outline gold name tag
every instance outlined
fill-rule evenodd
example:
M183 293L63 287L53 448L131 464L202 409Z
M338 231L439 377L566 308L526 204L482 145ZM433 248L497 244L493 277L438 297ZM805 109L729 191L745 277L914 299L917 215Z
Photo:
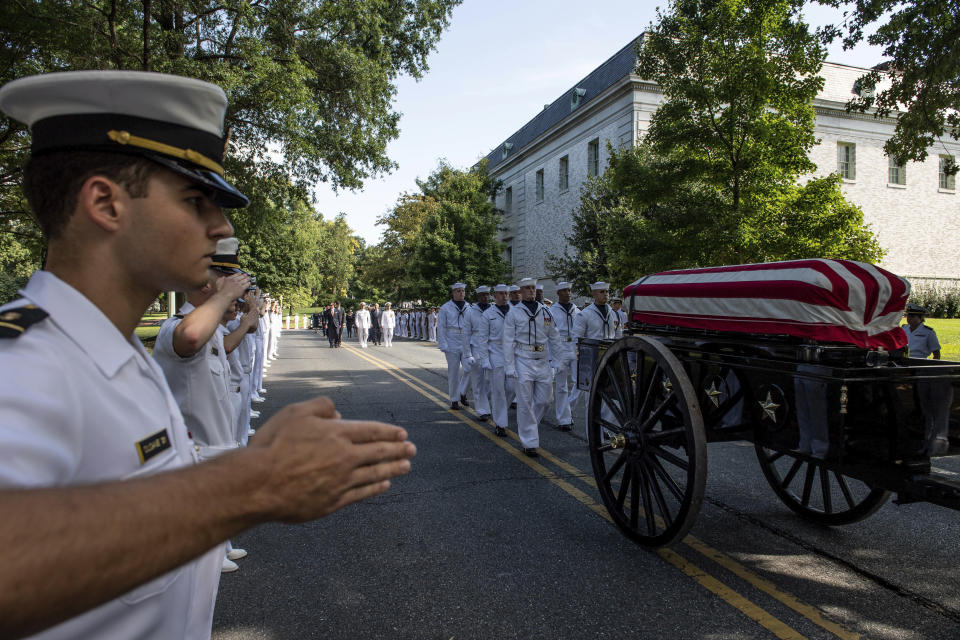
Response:
M540 352L544 351L544 345L536 345L534 349L536 352Z
M171 448L171 444L166 428L136 443L136 448L141 464L145 463L151 458L165 450Z

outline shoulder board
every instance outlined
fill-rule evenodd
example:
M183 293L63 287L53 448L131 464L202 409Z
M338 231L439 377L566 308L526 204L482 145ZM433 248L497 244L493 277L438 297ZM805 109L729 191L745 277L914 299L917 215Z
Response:
M14 308L0 313L0 338L13 338L18 337L24 333L30 326L44 319L48 316L47 312L33 305L28 305Z

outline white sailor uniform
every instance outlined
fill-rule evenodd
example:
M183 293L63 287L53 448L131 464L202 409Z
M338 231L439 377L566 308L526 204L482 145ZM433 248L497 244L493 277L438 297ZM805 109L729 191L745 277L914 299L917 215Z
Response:
M622 337L622 327L619 314L608 305L604 305L604 310L600 309L592 303L586 307L575 317L573 336L576 343L580 338L595 339L614 339ZM606 407L602 407L601 412L603 418L612 421L612 411ZM585 428L588 432L590 408L588 399Z
M201 459L213 458L239 446L234 429L234 422L229 396L229 368L223 343L223 335L216 330L203 348L187 358L180 357L173 348L173 332L183 317L196 308L188 302L181 307L179 317L170 318L164 322L155 342L154 356L164 373L171 390L182 412L184 419L198 447Z
M437 329L437 339L438 347L445 355L448 367L448 391L450 403L459 402L460 396L464 395L469 381L469 375L461 375L461 366L464 374L468 374L471 366L471 360L469 340L471 333L471 327L468 312L471 306L468 302L464 301L462 306L458 306L453 300L448 300L440 309L438 316Z
M85 296L49 272L37 270L22 293L23 298L0 308L0 322L13 326L25 319L24 304L36 305L32 313L50 314L18 333L0 339L0 489L21 489L83 485L140 478L194 464L197 460L186 427L163 374L135 336L124 337ZM162 640L170 638L209 639L224 547L219 545L204 555L117 598L30 638L67 640L102 638L109 628L111 637Z
M551 354L563 353L558 333L544 305L537 303L532 312L523 301L511 308L504 320L502 339L506 376L516 376L516 395L518 432L523 448L535 448L539 446L539 423L553 398L553 364L550 360Z
M474 409L480 416L491 414L490 405L490 397L491 375L490 370L479 366L482 359L480 356L478 346L481 317L492 305L488 303L484 305L476 302L469 311L470 317L471 334L469 342L471 355L474 359L475 366L471 366L470 381L473 389Z
M555 412L558 425L572 425L572 410L574 405L579 397L579 390L576 385L576 363L577 359L576 342L574 336L574 319L581 311L573 303L569 303L565 306L561 303L556 303L547 309L560 336L561 348L560 354L552 356L558 372L555 377Z
M481 314L477 333L476 352L480 359L480 367L487 371L490 381L490 411L495 426L505 429L508 425L508 417L509 397L513 395L516 377L506 377L502 337L504 320L512 307L507 306L507 310L503 311L495 305L491 305Z

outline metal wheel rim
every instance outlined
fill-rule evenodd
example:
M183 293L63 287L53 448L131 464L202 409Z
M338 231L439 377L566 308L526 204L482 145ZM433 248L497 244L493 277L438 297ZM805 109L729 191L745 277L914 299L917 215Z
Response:
M659 342L645 337L631 336L614 343L600 359L591 389L588 436L594 474L602 500L615 525L629 538L642 545L656 547L669 545L683 537L695 521L703 497L706 475L706 442L702 418L694 389L678 359ZM631 368L629 353L637 353L637 365Z

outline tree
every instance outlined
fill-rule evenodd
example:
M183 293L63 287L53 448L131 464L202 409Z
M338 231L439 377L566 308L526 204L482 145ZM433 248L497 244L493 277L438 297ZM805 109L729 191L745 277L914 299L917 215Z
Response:
M860 79L859 86L866 89L848 103L848 110L863 112L873 111L875 118L896 118L895 134L883 145L887 154L901 164L911 161L925 161L930 147L947 139L960 140L960 9L960 4L954 1L932 0L856 0L852 2L841 0L816 0L822 4L847 8L844 25L827 27L823 35L826 43L841 37L845 50L866 39L869 44L882 47L888 62L877 66ZM865 36L866 28L887 19L872 35ZM958 167L954 161L947 171L955 173Z
M879 259L881 250L863 224L862 211L844 201L836 178L815 179L800 187L798 179L816 168L807 155L815 142L813 100L824 82L818 75L826 51L798 16L799 0L676 0L644 40L639 51L638 74L659 84L665 101L653 115L647 134L632 148L612 150L607 170L581 197L580 218L597 218L587 228L595 228L607 255L605 268L615 286L625 285L643 273L675 268L755 262L814 256ZM589 277L603 270L597 265L584 269L600 256L586 253L583 239L571 238L579 252L570 263L564 276Z
M389 226L379 246L381 263L371 274L371 283L388 293L395 292L398 300L419 299L437 301L445 298L453 281L463 281L470 289L483 284L495 284L504 280L509 270L502 256L505 247L495 238L502 213L494 207L492 199L500 185L490 177L484 164L468 171L458 170L442 161L438 168L425 179L416 181L421 194L404 194L391 212L380 220Z
M135 69L174 73L215 82L229 94L229 108L225 123L231 132L226 168L232 180L253 191L288 190L284 200L296 198L317 182L328 182L336 188L359 188L368 177L391 170L386 144L397 136L399 115L392 106L396 79L401 72L419 78L427 69L426 59L449 21L450 12L462 0L354 0L348 3L331 0L165 0L137 2L50 0L10 0L0 3L0 84L21 76L48 71L78 69ZM26 153L28 134L20 124L6 119L0 121L0 201L4 217L0 221L16 220L30 228L33 223L23 209L18 190L18 170Z

